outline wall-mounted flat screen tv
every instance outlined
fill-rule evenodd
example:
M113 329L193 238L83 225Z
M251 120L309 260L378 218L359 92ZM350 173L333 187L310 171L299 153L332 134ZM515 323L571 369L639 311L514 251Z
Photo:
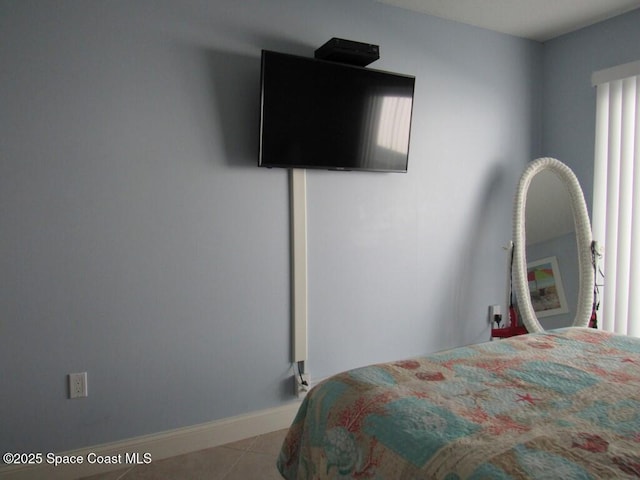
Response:
M262 51L261 92L260 148L258 165L265 167L310 168L396 172L407 172L415 77L333 62L268 51Z

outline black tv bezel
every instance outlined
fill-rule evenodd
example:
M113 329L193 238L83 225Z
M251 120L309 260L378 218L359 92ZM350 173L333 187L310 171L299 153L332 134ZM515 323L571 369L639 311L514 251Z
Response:
M282 168L291 169L295 168L340 171L362 171L388 173L408 173L408 168L411 140L411 127L413 120L413 107L415 96L415 76L411 75L370 68L338 62L268 50L263 49L261 53L260 101L259 144L258 166L264 168ZM398 169L357 167L338 165L331 166L302 163L289 164L273 163L264 164L263 159L263 133L264 121L265 71L265 56L271 54L290 57L298 60L330 65L333 68L338 68L347 70L352 69L363 71L374 72L380 74L412 80L411 89L411 105L409 135L407 142L407 149L405 165L405 169Z

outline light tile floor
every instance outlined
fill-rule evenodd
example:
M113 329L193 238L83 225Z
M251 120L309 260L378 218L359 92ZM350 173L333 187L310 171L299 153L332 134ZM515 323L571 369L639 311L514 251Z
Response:
M287 430L286 429L254 437L233 443L152 462L148 465L140 465L134 467L86 477L84 480L225 480L283 480L276 467L276 460Z

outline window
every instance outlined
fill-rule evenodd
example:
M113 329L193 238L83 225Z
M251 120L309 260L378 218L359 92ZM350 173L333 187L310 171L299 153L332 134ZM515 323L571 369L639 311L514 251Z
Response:
M592 219L593 237L603 248L604 254L600 265L604 273L604 287L601 291L601 325L604 330L640 337L640 61L593 73L592 82L597 88L596 125L593 208Z

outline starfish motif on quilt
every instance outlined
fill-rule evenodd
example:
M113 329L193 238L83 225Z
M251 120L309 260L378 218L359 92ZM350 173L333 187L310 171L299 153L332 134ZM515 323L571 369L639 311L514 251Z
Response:
M370 401L366 401L363 397L358 398L353 406L342 411L339 416L336 425L346 428L350 432L360 431L364 420L369 415L373 414L384 415L386 412L385 405L391 397L391 393L385 393L373 397Z
M538 398L533 397L528 393L524 394L526 395L518 394L517 395L519 398L515 401L520 402L526 402L532 405L536 404L534 403L541 400Z
M501 414L495 416L495 420L493 424L488 427L488 431L493 435L500 435L510 431L521 433L528 431L532 428L528 426L520 424L515 421L507 415Z

